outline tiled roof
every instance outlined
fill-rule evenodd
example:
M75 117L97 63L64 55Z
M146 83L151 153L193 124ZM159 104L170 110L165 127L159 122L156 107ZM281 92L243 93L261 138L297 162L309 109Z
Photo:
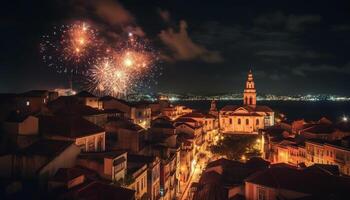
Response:
M181 116L181 118L205 118L205 115L199 112L191 112L193 113L188 113L186 114Z
M103 113L99 110L83 104L81 104L78 98L74 96L62 96L50 102L49 101L48 106L49 110L53 112L54 114L59 115L76 115L80 116L93 115L99 114Z
M8 122L13 122L18 123L22 122L27 119L30 115L22 112L18 112L14 111L16 112L11 112L8 116L5 121Z
M273 167L256 173L247 178L246 181L252 183L272 188L280 189L284 189L309 194L321 194L319 193L328 194L347 194L350 186L350 179L346 177L342 177L312 172L307 170L302 170L285 167Z
M326 124L322 123L323 124L316 124L310 127L303 130L302 132L306 132L316 134L330 134L334 132L335 130L335 129L334 125L330 124Z
M89 92L85 91L82 91L78 93L74 96L81 97L89 97L96 98L96 96Z
M238 109L239 108L243 108L250 112L273 112L273 110L267 106L259 105L253 106L255 107L251 106L243 105L244 106L234 105L228 105L224 107L220 110L223 111L234 111Z
M46 97L43 95L45 95L49 92L46 90L30 90L32 91L28 91L20 94L17 96L24 97Z
M40 119L41 129L40 131L48 135L58 135L71 138L77 138L91 135L103 132L105 131L104 129L87 120L83 119L82 117L70 116L42 116Z
M197 190L193 196L193 200L213 200L211 199L220 200L227 200L227 191L224 187L222 183L222 176L216 172L212 171L211 172L203 173L200 179L200 183L198 185Z
M118 128L128 129L129 130L139 131L144 130L141 126L130 121L122 118L116 117L117 118L113 118L108 122L108 126L114 126Z
M185 122L196 123L197 121L191 118L187 118L179 117L181 118L177 118L175 121L176 123L181 122Z
M43 156L47 157L52 158L58 155L62 152L68 147L73 144L73 142L67 141L50 140L46 139L42 139L25 148L18 151L20 152L17 152L21 155L36 155Z
M339 169L340 168L336 165L320 164L315 164L311 166L310 166L305 169L305 171L311 171L317 173L325 173L331 175L338 175L340 174Z
M94 172L85 168L76 166L77 167L67 168L61 168L59 169L51 180L53 181L62 182L67 182L73 179L83 175L86 177L97 177L97 174Z
M132 200L136 199L135 198L135 191L133 190L121 187L117 187L112 185L105 184L100 182L94 182L76 192L75 196L77 200L78 199L91 200L111 199Z
M101 101L105 101L114 100L117 98L110 96L104 96L98 99Z
M202 125L194 126L190 124L181 122L182 123L176 123L175 126L176 127L183 125L185 125L191 128L192 129L197 129L202 127Z

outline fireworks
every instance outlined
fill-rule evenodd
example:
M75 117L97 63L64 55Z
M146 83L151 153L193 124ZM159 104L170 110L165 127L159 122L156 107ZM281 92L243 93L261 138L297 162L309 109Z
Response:
M59 26L60 27L54 27L52 32L42 37L43 40L40 45L40 50L42 54L43 61L48 64L49 67L52 67L58 71L56 72L62 73L83 74L86 70L94 61L100 54L101 48L101 43L98 39L97 31L84 22L77 22L72 24Z
M125 96L127 92L132 92L136 89L142 88L148 85L156 72L156 68L155 65L158 59L156 53L143 41L137 40L132 34L128 34L128 39L123 43L118 43L117 47L113 49L109 49L105 58L97 62L90 71L88 81L89 79L89 86L90 90L96 93L100 93L115 96Z
M44 36L41 45L41 50L44 62L49 64L47 65L54 68L60 73L66 73L83 75L86 86L89 90L97 94L117 96L123 96L138 89L146 87L152 82L157 69L156 64L158 57L154 50L149 46L147 42L131 33L129 33L116 42L114 46L104 44L97 31L85 22L78 22L70 25L65 25L55 29L51 34Z

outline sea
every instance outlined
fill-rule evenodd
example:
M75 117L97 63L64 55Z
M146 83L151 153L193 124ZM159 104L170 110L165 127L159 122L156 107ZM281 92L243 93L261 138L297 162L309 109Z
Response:
M287 120L290 121L301 119L309 121L314 121L318 120L322 117L325 117L335 122L340 121L345 116L350 118L350 101L258 101L257 104L260 105L264 105L268 106L277 112L282 113L286 116ZM206 112L209 110L211 101L209 100L195 100L191 101L177 101L171 102L175 105L183 105L196 110ZM226 105L242 105L242 101L234 100L218 100L217 103L217 108L220 109Z

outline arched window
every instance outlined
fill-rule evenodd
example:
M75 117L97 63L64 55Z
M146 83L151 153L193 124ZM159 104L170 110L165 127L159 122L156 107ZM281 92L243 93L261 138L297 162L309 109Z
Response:
M231 125L232 123L232 119L230 117L229 122Z
M253 99L254 98L250 97L249 102L250 106L251 105L253 104Z
M248 104L248 97L245 97L245 99L244 104Z
M246 119L246 125L249 125L249 119Z
M256 119L256 125L259 125L259 119Z
M238 124L241 124L241 120L242 119L238 118Z

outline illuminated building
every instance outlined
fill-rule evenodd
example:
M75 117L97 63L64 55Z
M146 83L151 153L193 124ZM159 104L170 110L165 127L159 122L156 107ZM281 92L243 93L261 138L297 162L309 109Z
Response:
M121 99L117 99L113 97L110 96L100 97L100 107L105 110L114 109L116 109L123 112L125 117L131 119L132 122L142 127L143 128L147 129L150 127L151 119L151 108L146 104L141 103L137 104L132 103Z
M256 91L253 76L251 71L249 71L243 95L243 106L233 105L228 105L224 107L220 110L219 117L220 128L221 132L226 133L257 133L259 129L263 129L266 127L274 125L274 111L270 108L266 106L256 105Z
M324 142L317 140L307 141L305 142L306 150L306 164L307 166L315 164L319 164L336 165L338 166L341 173L346 175L350 175L350 140L349 135L341 140L338 140L330 142Z

